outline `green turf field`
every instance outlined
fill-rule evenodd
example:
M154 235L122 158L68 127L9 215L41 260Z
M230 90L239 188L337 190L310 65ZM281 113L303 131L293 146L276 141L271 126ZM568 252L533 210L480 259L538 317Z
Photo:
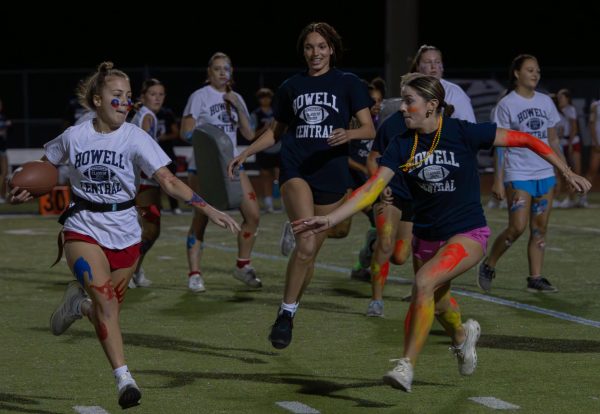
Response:
M251 291L231 276L235 258L235 238L213 225L209 227L203 267L207 293L188 293L184 242L190 216L163 215L163 233L145 262L146 275L154 282L151 288L128 291L121 316L128 365L143 392L142 405L127 411L134 413L290 413L276 403L295 400L321 413L489 413L495 410L473 402L469 397L494 397L520 407L519 413L600 413L600 225L599 208L553 210L544 273L561 292L547 295L526 293L526 237L517 242L499 264L491 296L595 321L596 327L491 302L464 294L477 291L474 269L454 281L464 318L476 318L482 326L478 369L472 377L461 377L440 326L436 322L417 367L411 395L383 385L380 377L394 365L387 360L401 357L404 315L409 304L400 299L409 292L409 285L396 282L386 286L385 319L363 317L370 295L370 285L348 279L349 271L361 246L368 221L356 215L349 238L327 241L318 259L320 266L295 318L294 340L288 349L276 352L266 339L282 294L286 259L278 254L279 233L284 214L263 215L253 263L265 285L261 291ZM112 373L88 321L77 321L62 337L52 337L47 323L70 277L64 262L50 269L56 253L55 240L59 226L54 219L22 214L0 216L0 311L2 315L0 413L74 413L74 406L97 406L112 414L119 412ZM507 210L488 210L487 214L494 237L506 222ZM391 276L411 279L411 267L391 267ZM18 207L1 206L0 212L37 210L32 204ZM600 205L600 194L593 194L591 204Z

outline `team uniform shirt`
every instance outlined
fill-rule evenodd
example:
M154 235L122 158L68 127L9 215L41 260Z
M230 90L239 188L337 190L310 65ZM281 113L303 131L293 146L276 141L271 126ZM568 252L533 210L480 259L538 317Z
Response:
M378 129L373 145L372 149L380 154L384 154L390 142L403 135L407 130L403 115L399 112L396 112L385 119ZM394 176L388 184L392 191L394 198L398 198L405 201L412 201L412 196L406 182L403 173L396 168Z
M554 127L561 121L556 107L549 96L536 92L532 98L525 98L513 91L500 100L493 114L493 121L497 123L498 127L516 130L528 133L536 137L548 145L548 128ZM526 148L507 147L504 151L504 182L535 180L539 180L555 176L552 165L530 150Z
M277 121L287 125L288 129L282 136L280 184L294 177L304 178L313 191L338 194L343 193L351 187L350 172L348 165L349 148L348 143L332 147L326 141L334 129L341 128L348 129L350 118L359 111L372 105L372 100L368 93L367 86L355 75L332 69L320 76L309 76L307 72L295 75L284 82L277 92L274 108L274 116Z
M576 108L572 105L568 105L561 110L562 114L558 115L562 115L561 118L563 129L562 135L559 143L563 146L569 145L569 136L571 132L571 121L575 120L577 123L577 115ZM577 134L573 139L572 144L577 144L580 142L580 138Z
M475 123L476 121L470 98L459 85L440 78L440 82L444 88L445 92L445 101L454 106L454 111L451 116L452 118L464 120L470 122Z
M413 233L420 239L431 241L447 240L457 234L487 226L480 200L480 188L477 159L477 150L488 149L493 145L496 133L496 125L492 123L475 124L450 118L444 118L439 144L431 156L421 164L403 173L413 198L414 217ZM392 139L380 161L381 165L396 171L409 160L414 141L415 130L407 130ZM437 131L427 134L419 134L414 162L418 162L425 158Z
M234 157L240 154L237 148L237 130L239 123L239 116L234 106L231 104L229 114L227 110L227 105L223 97L226 92L220 92L210 85L206 85L191 94L188 100L182 116L184 117L192 115L196 122L196 126L207 124L213 125L221 129L231 140L234 150ZM242 106L244 111L248 113L247 107L241 95L234 92ZM194 156L191 159L188 168L194 170L196 169Z
M71 191L78 197L94 203L122 203L135 198L141 171L150 177L160 168L169 164L170 160L158 145L145 131L130 123L125 123L117 130L107 134L97 133L93 127L92 120L69 128L56 138L44 145L46 158L54 165L68 162ZM126 210L102 213L85 210L77 211L66 220L64 229L90 236L101 245L110 249L123 249L141 241L141 230L136 209L133 207Z
M156 114L146 106L142 106L139 110L137 110L134 116L130 122L138 127L142 128L143 121L147 115L151 117L150 127L148 131L145 131L158 143L158 120ZM144 174L142 174L140 184L146 186L159 187L159 184L154 179L150 178Z

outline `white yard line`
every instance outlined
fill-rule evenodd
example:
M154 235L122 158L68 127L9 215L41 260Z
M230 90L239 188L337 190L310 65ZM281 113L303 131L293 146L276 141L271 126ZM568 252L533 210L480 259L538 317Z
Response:
M293 413L298 414L320 414L319 411L309 406L297 401L281 401L274 403L278 406Z
M77 413L82 414L110 414L110 413L99 406L74 406L73 408Z
M591 320L561 312L542 308L509 300L486 295L475 292L455 288L451 290L457 294L517 309L524 310L549 316L559 319L594 327L600 328L600 321ZM315 267L328 270L335 272L349 275L352 269L324 263L316 263ZM287 257L261 253L257 252L253 252L253 256L274 261L288 261ZM207 243L205 247L213 248L217 250L232 252L237 252L237 248L223 246L221 245ZM411 280L399 277L388 277L388 280L394 281L400 283L411 283Z
M496 410L516 410L520 409L520 406L512 404L494 397L469 397L469 400L473 401L477 403Z
M454 288L452 291L457 294L505 306L511 307L516 309L525 310L564 320L598 328L600 328L600 321L595 321L557 311L542 308L532 305L525 304L509 300L486 295L475 292Z

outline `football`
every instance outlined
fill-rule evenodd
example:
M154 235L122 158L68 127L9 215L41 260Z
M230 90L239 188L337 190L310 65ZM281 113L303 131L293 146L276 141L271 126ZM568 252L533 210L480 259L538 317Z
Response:
M29 191L33 197L38 197L51 192L58 182L58 171L56 167L49 162L39 160L27 162L14 171L10 180L9 185L11 189L15 187Z

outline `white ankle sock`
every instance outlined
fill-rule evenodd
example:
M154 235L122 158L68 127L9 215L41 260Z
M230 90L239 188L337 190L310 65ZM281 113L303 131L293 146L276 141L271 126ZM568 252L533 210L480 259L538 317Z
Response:
M290 312L292 316L294 316L298 308L299 304L298 302L292 303L294 304L289 304L282 302L280 309L283 310Z
M114 370L113 369L113 373L116 379L117 379L124 374L128 373L130 375L127 365L122 365L124 366L119 367Z

